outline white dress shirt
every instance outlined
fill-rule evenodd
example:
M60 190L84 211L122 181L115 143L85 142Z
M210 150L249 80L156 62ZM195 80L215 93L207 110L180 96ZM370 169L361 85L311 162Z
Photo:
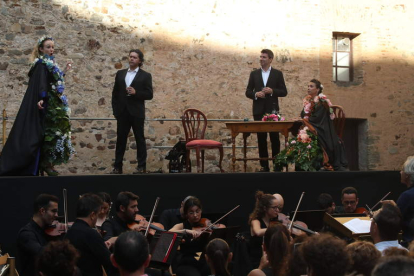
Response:
M266 72L262 67L261 69L262 77L264 85L265 88L270 74L271 69L271 65ZM255 100L257 100L256 92L257 93L256 91L255 96ZM273 92L272 94L269 96L272 96Z
M400 249L404 249L407 250L407 249L400 245L397 240L392 240L394 241L385 241L376 243L375 246L382 254L384 250L391 247L396 247Z
M129 68L126 75L125 79L126 87L129 87L131 84L136 75L139 70L139 67L135 68L137 69L132 70Z

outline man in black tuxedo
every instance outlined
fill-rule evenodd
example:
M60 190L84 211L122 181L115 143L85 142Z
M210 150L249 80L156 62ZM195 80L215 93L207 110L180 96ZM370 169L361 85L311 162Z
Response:
M253 116L255 121L261 121L264 114L268 113L279 112L278 97L284 97L287 95L287 91L282 72L271 67L270 65L273 60L274 56L273 52L268 49L263 49L261 52L260 59L261 69L258 69L251 72L246 92L247 97L253 100ZM259 152L259 158L268 158L267 141L267 133L257 133ZM270 138L272 146L272 157L279 153L280 149L279 133L277 132L270 133ZM268 160L260 160L261 171L270 172Z
M153 97L152 78L151 74L145 71L140 68L144 61L144 54L138 49L132 49L129 54L129 69L119 70L116 75L115 82L112 94L112 103L113 113L117 121L117 136L115 160L113 174L122 174L122 163L126 147L127 140L129 132L132 126L137 146L137 159L138 163L137 170L133 173L145 173L146 169L146 160L147 156L146 145L144 134L145 106L145 100L151 100Z

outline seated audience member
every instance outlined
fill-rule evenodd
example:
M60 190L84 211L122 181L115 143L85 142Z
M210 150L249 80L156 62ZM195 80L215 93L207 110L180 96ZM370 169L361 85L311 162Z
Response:
M141 233L134 231L129 231L121 234L116 241L114 247L113 253L111 257L112 264L119 269L120 276L145 276L145 268L148 267L151 257L149 253L149 248L148 243L145 237Z
M80 257L76 249L66 240L64 241L53 241L46 245L39 257L38 264L38 271L41 276L72 276L79 275L76 266L77 259Z
M305 261L302 256L300 248L303 242L309 238L310 237L302 235L294 238L293 242L293 249L289 259L288 262L287 276L299 276L306 275L307 273L307 265Z
M180 208L172 209L168 209L163 211L160 216L159 223L161 223L164 227L164 229L170 229L176 225L177 224L182 223L186 220L183 208L185 202L189 199L193 197L194 196L187 196L181 203Z
M232 254L228 245L226 241L221 239L217 238L212 240L207 244L206 248L205 257L211 271L211 275L229 276L231 275L228 269L228 265L232 258Z
M285 275L287 268L287 264L290 253L290 242L291 238L288 230L285 226L278 222L276 225L268 227L266 231L264 236L263 247L263 254L259 268L251 271L247 276L278 276Z
M364 241L358 241L350 244L346 246L346 250L349 255L351 264L348 271L350 272L349 276L353 275L366 276L370 276L373 269L377 263L381 256L381 254L372 243Z
M84 194L79 199L77 203L76 216L77 217L74 223L68 231L65 238L69 240L80 253L80 257L78 262L78 266L83 275L102 275L103 271L102 266L109 275L117 270L112 266L110 259L111 254L108 248L108 246L114 242L114 239L105 243L102 237L95 228L97 219L103 203L102 199L95 194Z
M366 209L362 207L357 208L358 202L359 202L358 193L356 189L352 187L347 187L342 190L341 197L341 201L343 206L336 206L336 213L362 213L367 210Z
M45 229L53 223L53 221L57 219L58 211L58 199L56 196L47 194L41 194L36 199L33 205L34 209L33 217L27 225L20 229L17 239L17 250L19 261L19 272L21 276L35 276L35 264L41 251L46 244L48 239L45 233Z
M370 234L372 238L377 249L381 252L388 248L392 247L403 248L398 242L398 235L401 229L402 217L399 209L393 201L387 201L382 203L382 208L375 212L371 221Z
M350 262L349 257L345 249L346 244L345 241L339 239L328 234L310 236L301 246L301 251L308 268L308 276L343 276L347 271Z
M401 256L395 256L391 257L387 257L381 258L380 262L376 266L373 271L371 275L374 276L414 276L414 261L412 258Z
M382 254L384 257L397 256L405 256L409 257L410 255L409 251L404 248L390 247L386 249L382 252Z
M318 196L317 201L318 209L322 210L326 210L324 211L329 214L333 214L335 211L335 204L331 195L326 193L323 193Z
M414 188L413 190L414 184L414 156L409 156L403 165L401 172L400 171L401 177L401 183L407 187L407 190L403 192L397 200L397 204L400 209L403 219L403 227L402 225L404 246L408 246L409 243L413 240L414 236L413 229L410 229L410 223L414 217Z

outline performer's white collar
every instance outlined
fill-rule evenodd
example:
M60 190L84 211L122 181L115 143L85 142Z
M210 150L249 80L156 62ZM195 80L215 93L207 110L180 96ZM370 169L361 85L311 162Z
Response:
M270 65L267 71L265 71L261 66L261 69L263 73L267 73L270 72L272 67Z

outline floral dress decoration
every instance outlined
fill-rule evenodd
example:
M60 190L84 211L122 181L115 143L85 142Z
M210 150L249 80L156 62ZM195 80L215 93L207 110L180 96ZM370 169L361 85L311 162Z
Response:
M35 60L33 66L37 63L44 63L52 76L52 83L50 83L48 94L48 102L47 111L45 117L45 134L41 152L41 165L45 167L52 165L59 165L63 163L66 163L75 152L71 142L71 128L69 119L70 113L67 96L63 94L65 88L64 75L52 58L44 56L41 56Z
M322 104L327 104L329 108L330 115L330 119L334 121L335 115L332 108L331 109L332 104L330 100L322 93L321 93L319 94L313 98L309 95L304 98L303 101L304 119L309 119L309 118L314 110L315 109L315 105Z

